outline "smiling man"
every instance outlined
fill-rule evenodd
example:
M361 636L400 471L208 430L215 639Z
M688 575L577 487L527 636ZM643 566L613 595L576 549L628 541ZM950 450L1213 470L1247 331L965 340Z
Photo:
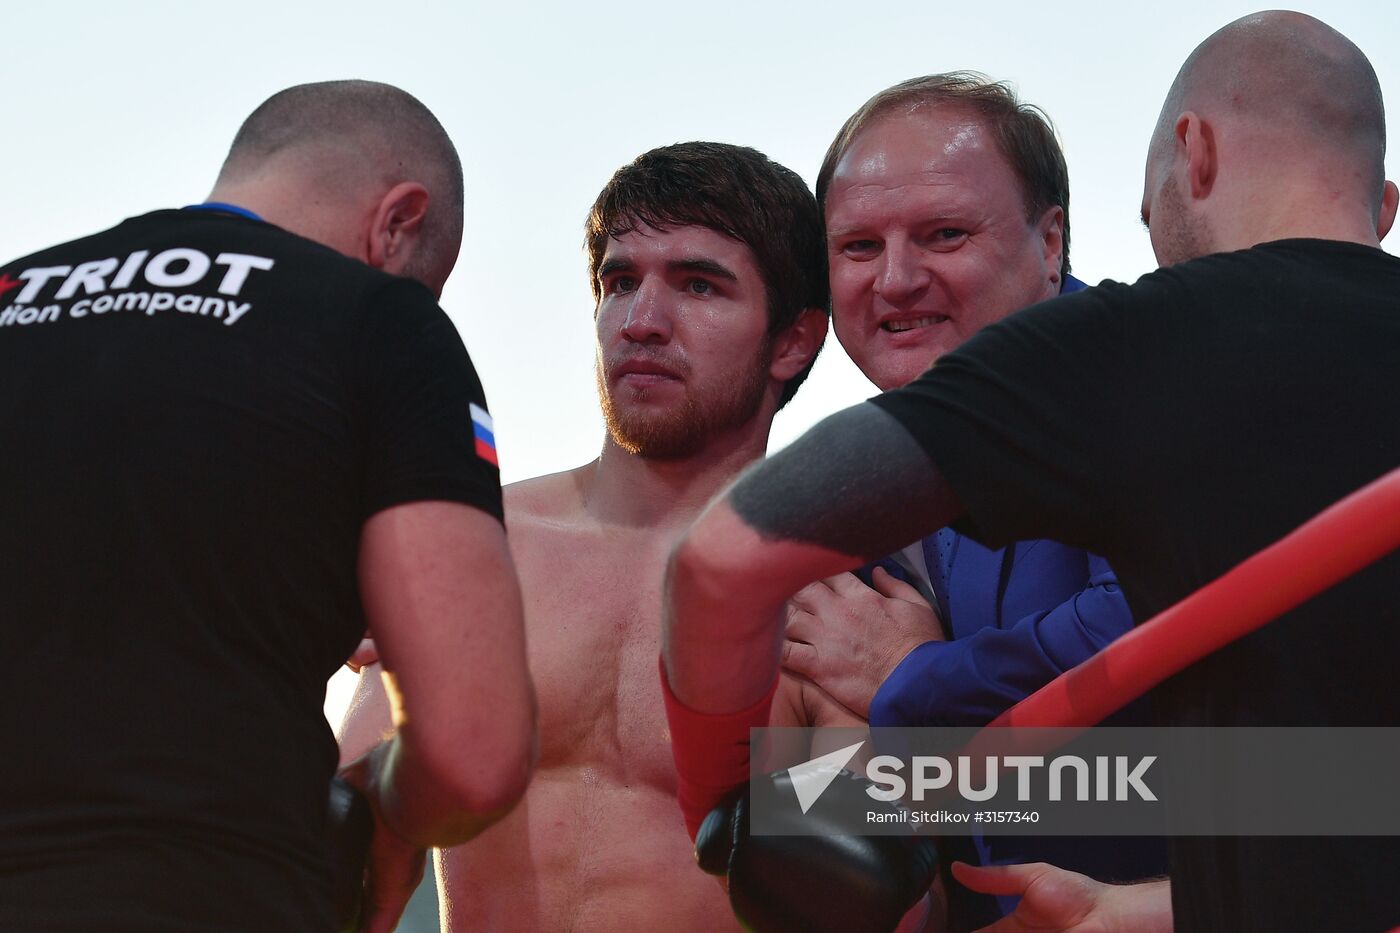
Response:
M542 740L540 768L522 806L478 844L447 850L438 862L446 930L567 931L661 930L700 933L738 929L721 887L698 871L675 803L676 777L656 676L663 569L669 549L710 497L766 449L771 420L806 376L826 333L827 281L820 213L803 179L752 149L697 141L650 151L618 171L596 200L586 228L597 333L597 381L608 430L599 459L582 467L506 487L505 501L511 548L522 579L531 668L539 696ZM378 739L375 705L358 696L341 754ZM804 710L799 717L782 706L805 701L791 681L774 721L823 721ZM363 689L375 688L378 678L363 678Z
M1022 307L1084 285L1069 276L1069 183L1065 159L1048 120L1036 107L1022 103L1007 86L967 72L918 77L879 92L848 119L829 148L818 176L817 193L826 215L836 333L847 353L883 391L905 385L986 326Z
M854 362L882 391L902 387L990 324L1041 300L1085 287L1069 275L1069 183L1065 158L1047 118L1005 86L973 73L950 73L914 78L877 93L845 123L829 149L817 179L818 198L825 210L835 333ZM877 726L980 725L1132 628L1132 616L1108 562L1079 548L1041 538L992 549L945 528L906 548L873 574L871 590L846 575L807 587L793 600L783 661ZM977 858L986 863L1050 860L1100 878L1132 879L1164 871L1165 847L1155 840L978 836ZM954 928L979 925L995 916L996 907L953 886L950 904Z

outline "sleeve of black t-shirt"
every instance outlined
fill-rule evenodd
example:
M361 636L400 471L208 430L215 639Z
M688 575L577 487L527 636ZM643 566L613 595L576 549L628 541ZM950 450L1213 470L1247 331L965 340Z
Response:
M361 334L360 358L366 394L364 518L388 507L413 501L442 500L466 503L499 518L503 517L499 467L479 452L470 406L488 411L483 388L457 330L424 286L402 278L380 288L370 302Z
M990 326L908 386L871 400L901 422L927 451L968 512L957 527L994 548L1020 539L1053 538L1081 547L1103 547L1110 515L1121 507L1119 462L1129 441L1122 356L1123 320L1112 298L1125 286L1110 284L1040 303Z

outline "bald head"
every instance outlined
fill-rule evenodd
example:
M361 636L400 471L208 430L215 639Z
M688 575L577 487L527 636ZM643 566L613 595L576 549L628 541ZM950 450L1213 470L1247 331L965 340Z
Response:
M1292 12L1270 11L1244 17L1215 32L1192 52L1172 85L1154 133L1147 160L1142 211L1159 263L1170 265L1213 252L1231 251L1286 238L1318 238L1378 246L1395 219L1400 191L1384 177L1385 131L1382 98L1375 72L1361 51L1349 39L1312 17Z
M426 281L445 277L459 249L463 220L463 175L456 149L438 120L418 99L394 86L369 81L349 80L300 85L277 93L256 109L240 127L219 175L214 198L247 205L278 224L363 259L373 258L338 230L358 229L358 220L370 221L383 198L405 185L421 185L426 192L423 212L414 229L415 243L407 267L390 270ZM279 205L286 205L281 216L269 216Z
M1177 116L1191 110L1253 144L1261 158L1319 160L1335 170L1340 167L1370 194L1374 208L1379 209L1384 179L1385 129L1382 97L1376 74L1362 51L1342 34L1312 17L1295 12L1267 11L1240 18L1219 30L1198 46L1183 65L1168 95L1157 129L1157 145L1169 143Z

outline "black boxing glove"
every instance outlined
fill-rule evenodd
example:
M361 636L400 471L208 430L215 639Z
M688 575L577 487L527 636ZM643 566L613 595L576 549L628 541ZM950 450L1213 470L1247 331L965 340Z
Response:
M803 815L787 770L771 774L755 788L766 810L780 825L787 822L807 835L751 835L749 814L754 803L747 789L708 814L696 838L696 856L702 870L727 877L730 902L737 918L756 933L889 933L927 892L937 876L938 854L932 838L917 836L856 836L822 816L823 808L814 807ZM821 797L834 813L898 808L898 804L876 801L865 793L869 780L848 770L842 770Z
M331 780L328 804L328 858L331 871L333 908L337 931L354 931L359 929L365 890L365 874L367 857L374 830L373 816L368 800L354 787L339 776Z

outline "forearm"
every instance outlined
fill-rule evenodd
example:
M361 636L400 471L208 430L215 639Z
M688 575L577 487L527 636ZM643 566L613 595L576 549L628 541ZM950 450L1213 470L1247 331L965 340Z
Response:
M698 519L674 552L668 574L667 599L669 610L663 622L663 655L669 682L681 701L700 712L728 712L752 704L771 685L780 657L783 603L806 584L852 569L954 519L962 509L922 449L892 417L867 402L827 418L791 446L749 470Z
M536 756L534 699L528 672L519 589L500 524L490 515L453 503L423 502L390 508L369 519L361 540L360 579L366 615L383 661L382 680L397 735L374 749L363 762L367 791L384 821L397 835L421 845L449 846L468 840L509 809L524 793Z
M768 699L777 680L784 624L783 603L805 584L855 567L956 515L956 500L938 479L926 455L892 417L866 404L831 417L779 455L750 469L727 494L708 507L675 549L669 566L662 634L662 678L668 691L673 750L684 799L691 787L703 788L684 802L688 824L695 826L707 801L722 799L724 787L738 786L747 779L748 728L767 725ZM913 488L917 480L927 483L917 507L899 506L867 492L874 463L880 479ZM706 751L724 754L724 768L706 764Z
M777 683L783 631L782 604L810 572L816 578L829 566L855 566L857 559L799 542L775 542L762 539L722 500L708 509L673 555L668 574L668 613L663 630L661 674L678 780L678 797L692 837L706 814L748 779L750 728L767 727L772 697Z
M729 714L705 714L697 712L678 700L670 686L663 666L661 674L663 694L677 777L677 797L689 835L694 840L703 821L709 812L726 801L735 789L742 786L748 778L750 755L749 730L766 726L778 682L776 676L770 690L749 707Z
M514 801L508 799L495 806L483 800L473 812L460 811L460 798L443 794L440 782L425 779L425 769L415 766L415 743L400 741L392 716L392 707L378 664L364 668L340 731L341 766L347 769L346 775L370 798L382 821L401 837L422 846L453 844L469 840L508 812ZM452 813L451 819L443 820L443 813Z
M469 841L508 813L518 800L518 794L497 800L479 799L464 807L461 795L444 787L433 775L433 768L422 760L422 754L409 729L377 745L342 773L366 794L380 819L396 836L420 848L453 846Z
M722 714L749 707L765 695L777 676L781 645L782 623L780 611L787 594L773 579L748 579L743 567L728 560L734 552L724 538L755 538L754 533L742 525L722 501L710 510L673 555L667 579L668 611L662 638L663 673L677 700L698 713Z

